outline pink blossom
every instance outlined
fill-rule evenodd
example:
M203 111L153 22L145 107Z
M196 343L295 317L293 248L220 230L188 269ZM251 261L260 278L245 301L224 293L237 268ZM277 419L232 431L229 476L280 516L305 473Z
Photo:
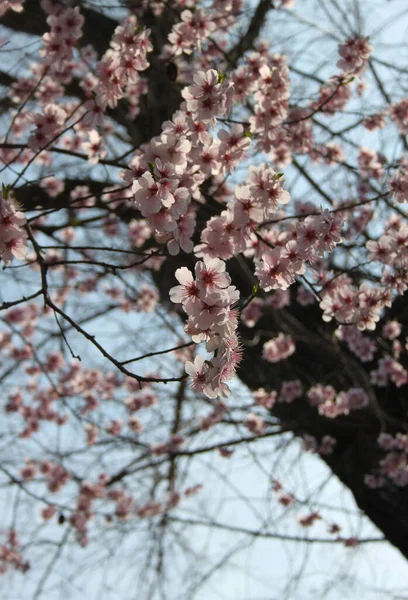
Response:
M296 348L293 339L289 336L280 333L277 337L270 340L264 344L263 349L263 358L269 362L274 363L278 362L287 358L295 352Z

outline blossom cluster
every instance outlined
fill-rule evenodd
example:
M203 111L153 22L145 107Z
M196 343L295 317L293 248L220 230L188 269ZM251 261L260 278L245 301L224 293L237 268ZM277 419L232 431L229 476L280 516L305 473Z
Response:
M119 100L131 92L132 87L139 85L139 72L145 70L149 65L146 54L152 50L152 46L149 36L151 32L147 29L139 29L136 15L131 15L120 25L116 28L110 44L110 47L96 68L97 78L96 84L93 90L100 106L114 108Z
M408 99L404 98L402 100L395 102L391 103L388 109L388 113L391 120L398 128L401 133L407 133L408 129Z
M270 340L265 343L263 347L263 358L267 361L272 363L276 363L281 361L287 358L293 354L296 349L295 344L293 340L290 336L280 333L277 337Z
M298 223L292 231L284 232L280 237L280 245L263 253L261 258L255 260L255 273L259 280L262 288L266 291L277 289L285 290L294 283L296 274L305 274L307 263L312 263L326 252L333 251L334 247L343 240L340 234L343 218L339 213L331 213L325 209L321 214L307 217Z
M231 105L233 90L233 85L220 77L220 73L213 68L205 72L203 71L197 73L193 77L194 84L183 89L182 96L186 103L186 108L191 114L194 119L205 123L215 124L215 116L219 117L225 115Z
M231 283L230 277L225 271L225 263L219 259L205 259L195 264L195 278L190 270L185 267L176 270L176 277L180 284L170 290L170 297L173 303L181 303L188 317L185 330L192 338L195 343L206 342L206 348L208 352L215 352L212 360L205 360L203 356L198 355L193 362L187 362L185 368L190 378L192 389L196 392L204 393L207 397L212 398L229 394L229 389L226 383L232 378L241 357L241 352L238 337L236 332L238 315L235 307L239 298L239 292Z
M391 383L393 383L398 388L407 384L408 382L408 371L404 368L402 364L390 356L387 356L379 360L377 369L370 372L370 379L373 384L378 387L385 387Z
M211 33L216 29L216 24L208 13L198 9L193 12L189 10L182 11L180 17L181 21L173 26L172 30L168 37L170 43L171 53L174 57L183 54L191 54L196 48L200 48L202 42L206 40Z
M366 480L366 484L372 487L382 487L385 482L384 478L388 478L395 486L404 487L408 485L408 436L402 433L398 433L394 436L387 433L381 433L378 439L378 443L382 450L386 452L385 457L380 461L379 472L379 476L375 477L371 476Z
M323 436L320 442L313 436L306 434L303 437L303 449L308 452L317 453L322 456L326 456L332 454L334 450L336 443L336 439L329 435Z
M272 161L280 163L286 162L287 148L291 141L290 136L280 128L288 114L288 100L290 95L289 70L283 57L278 55L264 56L255 52L247 57L247 64L243 66L236 76L247 77L247 81L243 90L254 93L254 114L249 118L251 134L257 137L257 149L271 154ZM286 153L284 149L286 145Z
M0 258L5 265L9 265L14 258L21 259L25 258L27 251L27 235L24 229L26 222L26 218L23 212L19 211L16 204L11 195L4 187L3 194L0 200Z
M405 170L396 170L393 175L390 181L390 189L395 198L398 202L408 202L408 172Z
M289 193L283 189L284 177L268 166L262 165L258 167L251 167L249 177L242 186L237 186L234 193L234 198L227 203L227 209L222 211L220 215L210 218L202 232L200 242L195 248L195 254L199 257L219 257L225 260L240 252L245 252L252 243L251 235L254 229L260 226L263 220L276 213L279 204L287 204L290 198Z
M163 123L161 136L155 136L144 149L144 155L137 155L131 163L125 177L131 179L136 205L161 243L166 243L170 253L174 255L182 250L190 253L193 249L192 237L195 229L195 209L190 202L192 198L198 199L201 195L197 188L208 176L220 174L224 163L230 170L240 160L247 145L244 139L242 126L230 134L225 131L219 131L220 141L215 141L208 131L215 118L222 115L227 111L231 97L231 84L221 80L216 70L199 71L193 78L193 85L184 88L185 109L177 111L170 121Z
M349 76L361 75L364 70L372 52L373 48L369 43L366 37L349 38L346 42L340 45L338 50L341 57L337 65L343 72Z
M320 414L328 418L335 418L341 415L348 415L351 411L360 409L368 406L369 402L368 396L364 389L360 388L350 388L349 390L337 392L332 386L324 386L319 384L309 389L307 396L310 404L317 406Z
M46 65L52 65L53 69L62 70L65 68L65 64L73 58L73 48L82 35L82 27L84 23L84 18L80 13L79 7L68 8L56 14L52 14L47 17L47 22L51 28L50 32L45 33L42 38L42 48L39 53L44 59Z
M7 532L7 538L6 542L0 544L0 574L6 573L10 566L24 574L30 567L29 561L24 560L20 550L20 544L16 533L13 529Z
M352 284L351 279L346 275L342 275L336 279L328 289L323 290L320 306L323 311L323 320L328 322L335 318L339 324L352 324L360 330L374 330L381 316L384 307L391 305L390 296L392 281L387 282L386 288L382 289L363 283L358 288ZM402 282L397 284L402 286Z
M377 349L375 343L370 338L366 336L360 331L354 327L350 326L340 326L336 331L336 336L338 339L347 343L349 350L359 358L363 362L371 362Z
M44 108L42 113L33 114L32 120L36 128L28 138L28 147L35 152L46 147L48 145L55 139L58 137L62 130L67 117L66 111L60 106L56 104L47 104Z

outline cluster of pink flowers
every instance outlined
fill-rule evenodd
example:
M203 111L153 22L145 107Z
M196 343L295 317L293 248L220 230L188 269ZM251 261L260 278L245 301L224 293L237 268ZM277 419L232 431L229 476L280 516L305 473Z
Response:
M132 188L135 195L135 201L138 208L163 241L167 241L168 250L172 254L177 254L181 249L187 252L192 252L193 244L191 240L195 225L194 217L188 214L190 198L190 192L188 188L182 185L181 175L187 164L187 154L191 148L191 143L183 136L176 138L176 136L163 133L159 140L155 141L154 152L162 156L164 160L172 162L162 162L161 158L156 158L152 172L147 171L134 181Z
M266 424L264 420L258 415L254 413L250 413L243 421L244 426L252 433L256 436L260 436L265 432Z
M73 55L73 49L77 41L82 35L82 26L84 22L84 18L80 13L79 7L68 8L56 14L52 14L47 18L47 22L51 28L50 32L45 33L42 38L43 46L39 53L44 59L46 65L52 65L53 69L62 70L66 69L66 63L72 59Z
M135 392L124 400L124 403L127 409L130 413L138 411L143 408L147 408L157 403L157 397L155 393L147 387L143 389Z
M338 213L333 214L326 210L319 215L309 216L297 224L295 229L284 233L280 237L280 245L263 253L261 260L255 260L255 273L259 280L262 288L266 291L277 289L285 290L294 283L296 275L305 273L307 263L313 262L327 251L331 252L342 240L340 233L343 220L342 216Z
M284 506L284 507L288 507L294 504L296 501L295 497L291 494L283 490L283 486L279 480L275 480L273 484L273 490L278 496L278 502Z
M308 527L312 526L315 522L315 521L320 520L322 518L318 512L312 512L308 514L303 516L298 517L298 523L303 527Z
M253 398L256 405L262 406L267 409L271 409L276 402L277 396L277 391L272 391L268 392L263 387L253 392Z
M0 544L0 574L4 574L11 567L24 573L30 568L30 564L24 560L19 549L19 541L16 533L13 529L7 532L7 539L5 543Z
M20 433L20 437L25 438L30 437L32 433L38 431L40 420L54 421L60 425L65 422L65 417L61 417L52 407L52 403L56 400L55 390L50 390L49 393L39 392L34 385L29 391L32 395L37 390L36 399L39 401L36 407L23 402L23 395L19 389L9 393L8 400L4 410L9 413L15 412L21 415L25 422L25 429ZM31 352L29 356L21 354L20 360L31 358Z
M358 163L361 170L362 177L365 178L381 179L384 175L384 167L385 157L376 152L376 151L366 147L361 147L359 151Z
M345 391L336 392L336 396L327 398L328 395L327 388L322 395L327 397L323 402L318 404L318 410L321 415L330 418L335 418L341 415L347 415L352 411L366 407L369 403L369 399L367 393L361 388L350 388L349 390ZM313 402L315 402L317 398L316 394L312 394Z
M398 202L408 202L408 172L405 170L399 170L395 171L390 181L390 190L393 195Z
M190 55L197 50L208 53L211 47L211 52L219 54L220 52L212 39L213 35L216 41L219 33L225 31L236 23L236 17L240 15L242 11L242 0L215 0L204 9L197 7L195 2L182 0L182 2L178 2L179 8L189 7L193 10L183 10L180 15L180 21L173 26L171 32L168 36L168 42L163 49L162 54L163 58L181 57L182 54ZM219 37L218 42L221 46L224 45L222 37Z
M248 91L254 92L254 115L249 118L251 134L256 136L258 149L271 154L271 158L276 162L281 147L287 146L290 140L279 127L284 121L288 114L288 101L290 94L289 71L283 56L275 55L263 56L259 53L253 53L248 56L243 73L246 73L250 87Z
M392 282L387 282L385 289L376 288L364 283L358 288L351 284L351 280L347 275L342 275L335 280L328 288L324 289L321 295L323 296L320 306L323 311L323 320L328 322L335 318L341 324L352 324L360 330L374 330L385 306L390 306L390 291Z
M242 323L244 323L247 328L253 328L261 317L263 312L264 300L260 298L254 298L241 312L240 316Z
M369 258L377 260L383 264L382 277L382 283L385 289L388 293L396 291L401 294L408 288L408 275L406 267L408 263L408 226L400 219L386 223L385 233L377 240L371 240L366 243L366 246L369 251ZM387 305L390 305L389 300Z
M136 204L160 243L166 243L170 253L174 255L182 250L190 253L193 249L192 237L195 229L195 215L196 209L191 203L191 199L203 199L198 187L207 177L220 175L225 169L231 171L241 158L249 142L244 136L243 126L232 128L230 133L224 130L219 132L219 140L214 139L207 129L215 123L215 117L225 114L230 104L231 84L220 80L219 74L213 70L198 72L194 77L194 84L184 89L183 94L186 100L181 110L177 111L170 120L162 124L162 135L153 138L131 162L128 170L124 175L125 181L134 182L132 187Z
M283 381L281 387L278 398L278 403L285 403L289 404L293 402L302 396L303 392L303 387L301 381L298 379L294 379L296 380Z
M116 28L108 50L97 67L97 83L93 90L97 98L97 102L100 106L114 108L117 104L118 100L131 92L132 87L136 86L139 92L139 72L145 70L149 65L146 54L152 50L152 45L149 38L150 30L146 29L141 30L138 26L136 16L132 15Z
M378 387L386 387L391 382L397 387L405 386L408 382L408 371L404 368L402 364L390 356L387 356L379 360L377 369L370 372L370 378L372 383Z
M405 98L401 100L393 103L389 106L388 111L389 116L392 122L395 123L401 133L408 133L408 99Z
M182 96L186 103L186 109L192 115L193 119L206 123L215 124L215 118L226 114L231 105L233 90L232 83L222 80L218 71L211 69L205 72L203 71L197 73L193 77L194 84L183 89Z
M11 195L6 189L3 189L2 197L0 197L0 258L6 266L13 262L13 258L22 259L26 257L28 249L27 246L27 235L24 229L26 222L26 218L23 212L19 211L16 204Z
M91 130L89 133L89 140L81 144L82 148L84 152L88 157L88 162L91 164L96 164L108 154L104 147L104 141L103 139L96 130Z
M142 284L139 289L139 293L136 305L138 309L143 312L153 312L158 304L159 298L157 291L152 287L146 284Z
M349 326L340 326L336 331L336 337L340 340L346 342L350 351L358 357L363 362L371 362L377 349L375 343L356 328Z
M336 443L336 439L329 435L323 436L320 442L313 436L307 434L303 436L303 449L308 452L317 453L322 456L326 456L332 454Z
M400 487L404 487L408 485L408 437L406 434L398 433L394 436L386 433L381 433L378 439L378 444L386 453L385 457L380 462L380 477L376 478L377 487L384 485L384 478L388 478L396 485ZM369 480L368 485L374 481Z
M284 335L283 333L279 333L277 337L270 340L265 343L263 347L263 358L267 361L272 363L276 363L281 361L289 357L295 352L296 348L295 344L292 338L288 335Z
M264 219L274 214L279 204L286 204L290 198L289 193L282 188L284 181L282 174L277 173L270 167L262 165L250 169L250 174L244 185L236 187L233 199L228 202L227 209L217 216L210 219L201 234L201 243L195 247L195 254L199 257L220 257L224 260L240 252L244 252L251 243L251 233Z
M392 321L387 321L384 325L382 329L382 333L383 337L387 339L392 341L399 337L401 335L402 329L402 324L395 320L390 320Z
M86 546L88 542L87 529L86 530L87 522L93 517L92 506L93 501L104 496L104 482L103 478L99 484L95 484L90 481L83 481L81 484L76 504L75 511L70 515L69 522L75 531L77 540L82 546Z
M317 384L309 389L307 393L307 397L310 404L318 408L319 413L329 418L334 418L343 415L348 415L350 411L363 408L369 404L369 399L366 392L361 388L350 388L349 390L337 392L332 386L328 385Z
M324 83L320 89L320 91L318 99L311 103L309 108L298 116L306 117L313 111L317 110L327 114L335 115L335 113L343 110L352 97L351 89L349 85L345 85L335 77L327 83ZM303 122L302 120L303 127L301 127L300 132L306 127L306 131L308 134L308 143L306 146L302 141L299 150L303 147L303 151L310 151L311 133L309 130L311 129L311 125L309 121Z
M70 477L68 472L64 468L61 464L45 460L40 463L39 468L41 473L45 476L47 487L49 491L55 493L62 489L66 484Z
M336 394L336 390L332 386L328 385L317 384L309 389L307 393L307 397L310 405L314 406L318 406L324 403L328 403L333 401Z
M67 117L66 111L61 107L55 104L48 104L44 107L42 115L40 112L32 116L32 120L36 128L32 134L28 137L28 147L35 152L46 147L48 145L55 139L58 137L62 130Z
M373 131L377 129L381 129L385 127L386 123L385 116L383 112L379 112L366 117L365 117L362 123L365 128L369 131Z
M211 33L216 29L216 25L209 14L201 9L196 9L195 11L185 10L180 15L181 21L173 26L172 30L168 37L170 44L170 51L173 56L177 56L181 54L191 54L196 48L200 48L202 42L206 40Z
M356 37L348 40L339 47L338 51L341 57L337 65L347 76L352 76L361 75L364 70L372 52L373 48L368 42L368 37Z
M176 271L176 277L180 284L170 290L170 297L173 302L182 304L184 310L188 316L188 321L184 330L190 335L195 343L206 342L206 348L208 352L216 351L211 360L205 360L203 356L198 355L193 362L186 362L185 369L189 376L193 391L202 392L208 397L215 398L220 395L229 395L229 389L226 384L233 376L241 357L241 351L236 331L238 314L234 307L239 299L239 292L235 287L230 285L230 277L225 271L225 263L219 259L206 259L197 263L195 267L195 279L189 269L182 267Z

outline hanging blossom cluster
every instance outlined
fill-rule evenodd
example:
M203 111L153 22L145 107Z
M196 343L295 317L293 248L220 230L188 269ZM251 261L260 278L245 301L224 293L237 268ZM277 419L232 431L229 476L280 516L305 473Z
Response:
M14 257L20 260L25 258L28 250L27 245L27 235L24 227L26 223L26 218L23 212L19 211L16 203L8 190L3 187L3 193L0 199L0 259L6 265L10 265Z
M308 452L320 454L322 456L326 456L332 454L334 450L336 444L336 440L332 436L328 435L323 436L320 442L313 436L306 434L303 437L303 441L302 445L304 450Z
M408 286L408 275L407 271L408 259L408 227L401 219L393 221L390 221L385 224L385 233L377 240L371 240L366 243L369 259L378 261L382 266L382 283L384 288L390 292L395 290L400 294L404 293Z
M402 433L398 433L394 435L387 433L381 433L378 438L378 444L385 453L385 456L381 460L376 474L369 474L365 475L365 482L367 486L373 489L380 488L386 484L387 480L400 487L406 487L408 484L408 436Z
M267 361L272 363L276 363L281 361L287 358L293 354L296 349L295 344L293 340L290 336L281 333L275 338L270 340L264 344L263 349L263 358Z
M391 103L387 111L388 114L392 122L397 126L398 130L402 133L407 133L408 129L408 99L404 98L402 100L395 102Z
M42 113L37 113L32 116L31 119L36 128L28 138L28 147L35 152L44 148L47 146L60 135L67 117L66 111L60 106L56 104L47 104L44 108Z
M352 284L351 278L344 274L340 276L332 282L329 289L323 290L320 306L323 311L323 320L328 322L335 318L339 324L352 324L359 330L374 330L379 320L385 306L391 306L391 299L390 299L392 287L391 282L392 278L389 277L386 288L381 289L376 287L372 287L367 284L361 284L359 288ZM406 276L403 277L405 282Z
M370 371L370 379L373 384L378 387L385 387L391 383L398 387L398 388L407 385L408 381L408 372L399 361L391 356L387 356L379 360L377 369Z
M225 260L240 252L244 252L253 246L253 231L266 219L275 214L279 205L287 204L290 199L289 193L283 189L284 177L265 164L260 166L251 168L249 178L241 185L236 187L233 198L227 204L227 208L218 216L210 218L201 234L200 244L195 247L195 256L210 258L219 257ZM262 288L267 290L257 272ZM278 288L285 289L283 282Z
M371 362L377 349L376 345L372 340L357 329L351 326L340 326L335 332L338 339L345 342L348 346L349 350L361 360L361 362Z
M337 65L347 76L357 76L362 74L366 67L368 61L373 50L373 48L369 43L367 37L356 37L348 40L343 44L340 45L338 51L341 57Z
M117 488L109 488L110 476L103 471L99 476L97 483L87 480L82 480L77 493L75 507L69 517L69 522L74 531L77 542L84 547L89 544L88 527L98 510L98 500L113 505L110 512L105 517L107 522L111 522L114 518L120 521L125 521L135 517L144 518L165 513L176 507L182 499L186 499L196 494L203 486L199 484L186 488L183 492L171 491L161 502L153 500L146 502L142 500L137 503L134 497ZM18 552L18 538L14 537L7 544L0 545L0 572L6 572L8 565L25 572L29 567ZM45 475L49 492L56 493L69 482L70 476L60 465L56 465L48 461L43 461L39 466L40 473ZM25 482L34 481L38 471L36 464L32 461L21 469L20 475ZM48 521L56 515L56 506L49 502L46 507L41 510L41 516L44 521ZM56 472L53 479L49 477L52 472Z
M95 103L104 108L108 107L113 108L117 105L118 100L131 93L131 89L139 83L139 72L145 70L149 65L146 54L152 50L152 46L149 36L151 32L147 29L139 29L136 16L132 15L116 28L108 50L96 68L97 76L97 81L93 91L96 97Z
M42 38L42 46L40 53L44 60L44 66L48 66L52 65L53 70L64 70L66 63L69 63L73 57L73 50L77 42L82 37L82 28L85 19L80 13L79 7L63 9L56 14L52 14L47 17L47 22L50 27L50 32L45 33Z
M185 267L176 270L176 277L180 284L170 290L170 297L173 302L182 304L184 310L188 316L188 321L185 327L186 333L190 334L195 343L206 342L206 351L215 353L212 359L206 361L202 355L196 356L194 362L187 362L185 368L190 378L191 386L195 392L203 393L210 398L229 395L229 389L226 382L232 379L241 358L241 349L236 331L238 323L238 313L235 307L239 299L239 292L235 287L230 285L230 277L225 271L225 263L219 259L206 259L195 264L195 278L190 270Z
M201 195L197 188L205 179L220 172L224 151L223 144L228 145L235 149L235 161L241 158L245 148L239 145L244 132L241 128L233 141L224 138L224 142L215 143L208 130L216 117L225 114L231 102L231 84L219 81L219 74L214 69L206 72L200 72L194 76L194 84L184 89L183 93L186 100L185 110L177 111L171 120L163 123L161 135L153 138L143 149L143 154L138 155L130 162L129 169L125 174L125 180L133 180L132 189L134 194L136 205L154 231L159 241L167 244L167 248L172 255L193 250L192 238L195 228L195 210L191 204L192 198L198 199ZM135 178L135 173L141 174Z
M24 560L20 550L20 545L17 534L14 530L7 531L7 538L5 542L0 544L0 574L6 573L10 567L24 573L31 567L28 561Z
M181 22L174 25L171 32L168 37L172 55L177 56L181 54L191 54L197 48L201 48L201 43L206 40L217 27L217 25L209 14L201 9L198 9L193 12L189 10L183 11L180 16Z
M312 263L327 252L332 252L335 246L341 242L342 238L340 234L343 221L343 217L338 213L333 214L326 210L315 216L309 216L297 223L294 230L285 232L280 235L279 245L272 249L268 248L255 262L256 267L255 273L259 280L262 288L266 291L278 289L285 290L295 282L296 275L305 274L307 264Z
M177 57L183 54L190 55L197 49L202 50L203 46L207 51L209 43L211 46L210 35L217 37L218 31L222 32L235 25L237 19L240 15L242 10L242 0L215 0L204 10L196 6L191 10L185 10L180 13L180 22L174 24L168 38L169 43L165 45L162 54L163 58ZM184 5L190 7L196 3L191 2L189 3L180 3L181 7Z
M247 94L249 91L254 94L254 115L250 117L250 132L257 138L257 148L262 151L270 153L273 160L280 163L286 162L287 148L285 153L284 146L289 144L290 136L280 127L288 115L288 103L290 95L289 70L283 57L278 55L270 56L263 56L258 53L254 53L248 57L248 66L243 66L236 76L250 76L249 82L243 85L250 87L244 90Z
M307 393L308 402L313 406L317 406L320 414L329 418L335 418L341 415L348 415L351 411L361 409L369 405L369 399L367 393L361 388L350 388L349 390L337 392L333 387L329 385L325 386L321 384L317 384L309 389Z
M391 179L390 184L390 189L396 201L401 203L408 201L408 172L405 168L404 170L395 171ZM408 117L407 122L408 124ZM407 113L408 116L408 110Z

